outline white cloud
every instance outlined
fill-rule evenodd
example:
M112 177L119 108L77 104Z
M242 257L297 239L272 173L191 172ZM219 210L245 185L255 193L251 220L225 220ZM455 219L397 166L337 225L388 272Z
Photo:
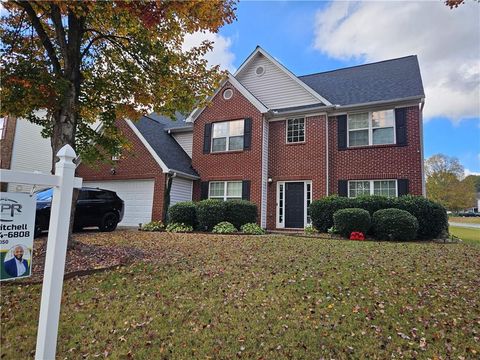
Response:
M204 41L208 40L213 42L213 50L208 52L205 56L205 58L211 66L220 65L221 69L230 71L234 73L235 69L233 63L235 59L235 55L231 52L230 48L232 41L230 38L222 36L216 33L208 32L197 32L195 33L186 35L182 47L185 51L193 47L198 46Z
M472 171L467 168L465 168L464 171L464 176L466 177L470 175L480 176L480 172Z
M426 95L425 118L436 116L445 116L457 121L462 118L480 117L480 4L470 1L454 10L450 9L440 1L424 2L384 2L333 2L323 10L317 11L316 18L314 47L332 57L345 60L355 58L370 62L414 54L418 55Z

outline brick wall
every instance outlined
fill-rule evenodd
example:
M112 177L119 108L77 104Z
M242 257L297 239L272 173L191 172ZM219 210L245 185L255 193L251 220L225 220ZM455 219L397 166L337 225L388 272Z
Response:
M337 145L337 122L335 117L329 117L329 132L330 152L329 156L330 168L330 193L337 193L338 189L338 180L401 179L409 179L409 193L416 195L422 195L421 155L420 122L419 110L418 106L412 106L407 108L407 146L386 145L374 146L342 150L338 150Z
M286 142L286 121L276 121L270 122L269 133L269 176L273 180L268 186L267 228L272 229L276 227L276 193L278 181L308 180L312 180L312 198L315 199L325 196L326 190L326 182L325 175L326 159L325 138L326 130L325 116L305 117L305 142L288 144Z
M82 163L77 169L77 176L81 177L86 181L126 180L141 179L155 179L152 215L152 220L160 220L163 216L163 207L165 183L165 175L160 167L133 131L125 121L119 121L117 125L130 142L131 146L131 150L122 154L120 160L116 161L114 165L107 163L96 164L95 166L88 166ZM110 173L112 168L115 168L115 174Z
M0 169L10 169L11 165L11 161L16 127L17 118L11 116L7 116L4 132L4 136L3 139L0 139ZM0 187L1 191L7 191L8 183L0 183Z
M261 187L262 133L262 114L239 92L227 82L213 99L211 103L196 120L194 124L193 138L192 161L193 168L198 172L202 181L225 180L251 180L250 200L256 203L259 210L258 221L260 221ZM204 124L221 121L236 120L245 118L252 118L252 141L250 150L207 154L203 154ZM196 181L194 185L194 200L200 200L200 182ZM223 91L227 88L232 89L234 93L232 98L228 100L223 99Z

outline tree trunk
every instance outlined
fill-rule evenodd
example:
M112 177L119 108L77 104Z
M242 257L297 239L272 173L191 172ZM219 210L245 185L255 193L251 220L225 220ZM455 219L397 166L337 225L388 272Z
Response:
M58 160L56 154L64 145L69 144L75 150L75 135L77 123L77 107L79 91L79 85L75 85L74 82L70 82L70 85L64 95L64 100L62 103L62 107L53 114L53 120L54 124L53 129L53 133L51 138L52 156L52 174L55 170L55 164ZM76 206L79 191L74 188L72 203L68 241L68 249L72 248L74 244L72 236Z

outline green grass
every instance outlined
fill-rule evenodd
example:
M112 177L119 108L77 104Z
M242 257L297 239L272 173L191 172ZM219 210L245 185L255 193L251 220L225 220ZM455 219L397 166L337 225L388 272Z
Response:
M480 247L464 244L361 242L280 236L249 237L212 235L125 232L117 232L110 234L83 234L78 237L84 242L135 247L145 251L147 260L111 271L65 281L57 353L59 359L101 358L124 359L307 359L332 358L340 359L431 358L477 358L479 353ZM1 286L1 357L8 359L32 358L34 350L41 286Z
M452 226L451 227L450 225L449 230L451 234L458 237L462 240L468 243L476 244L476 245L480 246L480 229L468 228Z
M455 217L451 216L453 217L449 217L449 221L452 222L462 223L471 224L480 224L480 217Z

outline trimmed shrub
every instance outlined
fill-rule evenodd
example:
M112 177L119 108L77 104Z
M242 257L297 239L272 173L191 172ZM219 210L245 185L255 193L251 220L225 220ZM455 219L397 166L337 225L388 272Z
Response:
M207 199L201 201L197 203L197 215L198 225L200 230L207 231L211 231L215 225L225 220L225 202L220 200Z
M379 210L387 208L395 208L407 211L416 217L419 223L419 228L417 234L417 239L430 239L438 237L444 231L448 229L448 217L445 208L441 205L437 203L420 196L407 195L396 198L391 198L379 196L363 196L352 199L335 195L313 201L310 207L310 212L313 226L321 232L325 232L333 226L333 214L338 210L346 208L361 208L368 211L370 215Z
M258 235L262 235L266 234L266 232L262 227L255 223L247 223L241 226L241 232L246 233L244 234Z
M142 231L163 231L165 228L164 224L160 221L151 221L151 222L144 224L143 223L140 229Z
M179 202L169 207L168 212L168 223L182 223L194 227L197 225L197 219L196 206L194 202L188 201L183 202Z
M253 203L249 201L243 200L229 200L224 203L224 218L221 220L227 221L231 223L238 229L243 225L249 223L255 223L257 216L257 206Z
M193 231L193 227L192 226L181 223L171 223L167 225L166 230L167 232L178 233L182 233L191 232Z
M417 219L411 214L408 211L394 208L379 210L373 214L373 227L376 238L383 240L390 240L407 241L416 239L416 237L419 226Z
M308 235L313 235L318 233L318 231L311 225L307 225L304 229L304 233Z
M337 195L325 197L321 199L313 201L310 205L310 213L312 221L312 225L320 232L327 232L327 230L333 226L333 215L336 211L341 209L354 207L353 204L353 199L345 197L341 197Z
M443 231L448 229L448 216L444 207L437 203L420 196L406 195L395 199L395 205L393 207L408 211L411 214L417 218L419 225L417 236L418 239L432 239L438 237Z
M375 195L369 196L371 195L362 195L352 200L355 208L360 208L365 210L369 212L371 217L377 211L383 209L395 207L394 204L397 199L389 197Z
M226 221L223 221L214 226L212 231L213 233L224 234L229 234L237 232L237 230L235 226L231 223Z
M336 211L333 216L334 222L334 226L337 230L340 235L344 237L349 238L352 232L361 232L365 235L369 229L371 224L371 220L369 212L366 210L358 208L347 208Z

